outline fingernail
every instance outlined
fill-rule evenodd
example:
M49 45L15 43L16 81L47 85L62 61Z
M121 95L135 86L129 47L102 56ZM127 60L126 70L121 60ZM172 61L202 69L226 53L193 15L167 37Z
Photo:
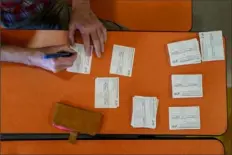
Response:
M102 53L104 53L104 45L102 48Z
M101 58L101 54L100 51L97 55L98 58Z

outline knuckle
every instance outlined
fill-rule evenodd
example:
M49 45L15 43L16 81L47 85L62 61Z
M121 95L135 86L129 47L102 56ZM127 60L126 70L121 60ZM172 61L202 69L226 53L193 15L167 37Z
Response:
M90 34L92 32L90 30L86 29L81 29L83 30L79 30L81 34L86 36Z

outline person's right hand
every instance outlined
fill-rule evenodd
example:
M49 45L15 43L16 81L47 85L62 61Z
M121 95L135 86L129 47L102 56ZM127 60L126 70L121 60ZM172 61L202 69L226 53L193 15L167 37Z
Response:
M61 45L63 46L58 46L48 47L36 49L36 51L30 58L30 65L40 67L47 70L51 71L55 73L60 71L63 70L67 69L67 68L72 66L77 57L77 53L66 45ZM74 53L75 54L70 57L63 57L55 59L44 59L45 54L56 53L60 51L65 51Z

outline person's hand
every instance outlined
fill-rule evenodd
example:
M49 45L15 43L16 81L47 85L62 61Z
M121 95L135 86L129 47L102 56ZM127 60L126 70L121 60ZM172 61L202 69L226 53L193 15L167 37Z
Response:
M75 61L77 57L77 53L73 50L68 47L69 46L63 45L62 46L58 46L48 47L36 49L36 53L35 51L30 57L30 65L40 67L47 70L51 71L55 73L60 71L63 70L67 69L67 68L72 66L74 61ZM56 53L60 51L65 51L75 53L70 57L63 57L55 59L44 59L45 54L54 53Z
M92 40L97 57L101 57L102 53L103 51L104 53L104 43L106 42L107 38L107 31L105 27L103 25L98 19L91 9L86 7L81 7L81 6L74 9L73 8L72 16L69 27L69 37L71 44L74 44L74 39L75 31L78 30L80 31L83 41L86 53L90 56L91 54L91 42Z

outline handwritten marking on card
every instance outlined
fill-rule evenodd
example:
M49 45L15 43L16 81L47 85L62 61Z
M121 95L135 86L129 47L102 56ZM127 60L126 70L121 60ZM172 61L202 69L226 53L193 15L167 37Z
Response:
M115 108L119 107L119 78L96 78L95 81L95 108Z
M110 74L115 74L124 76L128 76L131 77L132 75L133 66L134 60L135 48L127 47L118 45L114 45L113 48L112 58L111 63L110 70Z
M169 107L169 129L172 130L176 130L193 129L200 129L200 110L199 106L195 106L193 107Z
M192 40L188 40L171 43L168 44L168 49L170 60L171 66L177 66L190 64L194 64L201 63L201 56L200 51L199 44L197 39L190 39Z
M172 75L171 79L172 81L172 97L175 98L192 98L203 97L202 77L202 75L200 74L195 74L191 75L187 74L189 75Z
M78 53L77 58L74 62L72 67L67 68L68 73L69 72L85 74L90 74L91 69L92 57L93 56L87 56L83 45L81 44L76 44L72 47L70 47Z
M133 108L132 119L131 123L132 127L137 128L148 128L155 129L156 127L156 120L158 105L159 100L155 97L148 97L136 96L134 97L133 98Z
M223 38L222 31L214 31L210 32L200 32L199 34L201 47L202 57L202 61L212 61L221 60L225 60L224 49Z

